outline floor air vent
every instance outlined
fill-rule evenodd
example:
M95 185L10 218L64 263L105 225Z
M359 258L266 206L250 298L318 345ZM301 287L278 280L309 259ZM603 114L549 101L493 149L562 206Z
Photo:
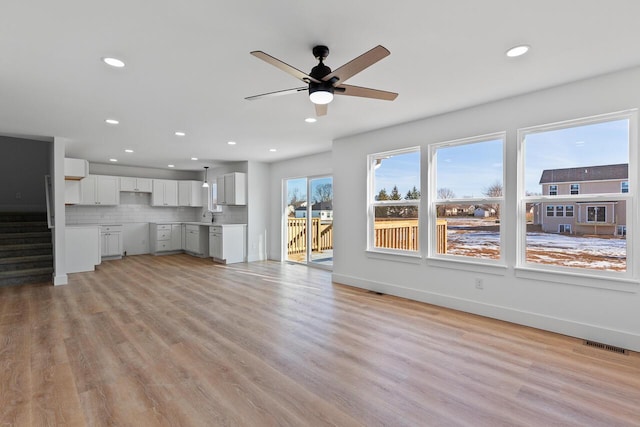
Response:
M597 348L616 353L623 354L628 354L627 350L622 348L609 345L592 341L587 340L583 343L588 346Z

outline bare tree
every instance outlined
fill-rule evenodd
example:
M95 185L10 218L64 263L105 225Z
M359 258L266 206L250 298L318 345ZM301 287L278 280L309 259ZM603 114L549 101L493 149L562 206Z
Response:
M294 206L301 200L299 188L295 187L290 189L288 193L289 205Z
M455 198L455 194L453 190L452 190L448 188L444 187L437 190L437 198L440 199L450 199Z
M325 202L332 201L333 197L333 187L331 183L327 183L317 186L315 189L315 196L316 194L315 201L318 202Z
M495 181L494 183L489 186L485 188L483 194L488 197L499 197L503 196L503 186L502 182L498 181Z
M494 183L485 188L484 195L488 197L503 197L503 183L497 180ZM496 218L500 219L500 204L494 204L490 206L495 212Z
M437 199L451 199L455 198L455 194L453 190L445 187L437 189ZM446 212L446 205L442 204L437 206L437 216L440 217L444 217Z

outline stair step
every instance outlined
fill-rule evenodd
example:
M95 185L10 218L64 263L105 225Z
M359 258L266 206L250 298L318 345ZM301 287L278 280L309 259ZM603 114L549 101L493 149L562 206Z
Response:
M52 250L52 244L50 243L17 244L7 245L0 245L0 258L15 257L38 255L51 254Z
M53 263L53 254L44 254L42 255L37 255L17 257L12 257L0 258L0 272L5 271L12 271L28 269L39 268L52 267Z
M47 267L45 268L37 268L14 271L8 271L0 272L0 286L34 283L52 282L53 267Z
M9 222L46 222L47 217L45 212L0 212L0 223Z
M48 231L48 223L45 221L37 221L15 222L0 222L0 233L8 233L31 232Z
M22 233L0 233L0 245L4 245L34 243L44 243L51 242L51 232L47 230L47 231L24 232Z

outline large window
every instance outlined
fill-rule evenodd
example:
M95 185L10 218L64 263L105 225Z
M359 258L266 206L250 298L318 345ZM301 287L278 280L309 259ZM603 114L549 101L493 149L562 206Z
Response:
M395 252L417 252L419 248L419 232L420 176L420 153L418 148L369 155L369 238L368 249Z
M546 270L573 271L604 271L616 273L596 273L631 275L630 242L621 227L626 231L627 219L638 215L632 211L634 194L628 192L629 176L636 166L632 161L630 135L635 135L635 111L519 130L519 204L519 229L522 235L519 260L519 265ZM527 215L525 211L527 206L533 206L533 215ZM547 155L552 150L555 156Z
M430 231L431 239L430 256L439 257L464 257L476 260L501 260L502 215L504 206L504 169L503 165L504 151L504 133L472 138L431 145L429 154L430 176Z

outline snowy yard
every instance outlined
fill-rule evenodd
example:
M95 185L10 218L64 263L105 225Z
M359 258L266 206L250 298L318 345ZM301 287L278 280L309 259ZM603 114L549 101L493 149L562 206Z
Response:
M526 256L528 262L546 264L593 269L622 271L626 270L626 240L607 236L575 236L536 232L527 232L527 251ZM493 220L466 218L447 218L447 253L488 259L498 259L500 242L499 227Z

